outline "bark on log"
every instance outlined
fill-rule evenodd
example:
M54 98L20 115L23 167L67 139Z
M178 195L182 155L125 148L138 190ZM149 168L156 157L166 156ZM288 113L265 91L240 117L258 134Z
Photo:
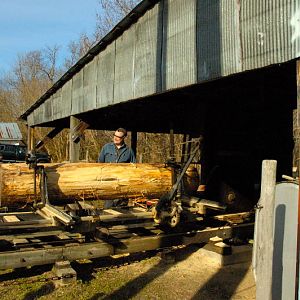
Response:
M50 201L58 202L68 200L104 200L124 198L136 198L140 197L153 198L158 198L171 189L171 170L162 164L121 164L77 163L62 163L60 164L44 164L47 176L48 184L48 192ZM2 206L9 206L17 203L32 202L34 199L34 189L33 170L30 170L26 164L0 164L0 198ZM186 177L185 184L189 191L197 189L198 183L197 172L189 171Z

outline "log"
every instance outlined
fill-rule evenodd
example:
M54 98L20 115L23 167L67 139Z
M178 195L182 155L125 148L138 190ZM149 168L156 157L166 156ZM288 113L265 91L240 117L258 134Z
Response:
M145 197L151 199L160 197L171 189L171 169L162 164L130 164L84 163L63 163L55 164L44 164L47 177L48 196L51 202L57 202L81 200L107 200L125 198L132 198ZM0 164L0 196L1 206L9 206L17 203L34 202L34 189L33 170L29 168L27 164ZM185 185L188 191L195 191L198 186L198 174L193 170L189 169L185 179ZM38 186L37 188L38 195L40 192Z

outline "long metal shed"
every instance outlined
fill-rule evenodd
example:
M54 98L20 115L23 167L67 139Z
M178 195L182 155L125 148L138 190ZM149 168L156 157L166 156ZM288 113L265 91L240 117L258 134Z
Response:
M156 107L164 103L164 93L203 83L231 75L293 60L300 56L300 0L294 0L169 0L144 0L109 33L56 82L43 96L21 116L31 126L69 126L69 117L97 111L99 117L90 121L92 127L102 129L111 127L110 109L112 106L155 96L158 101ZM137 130L159 130L160 126L145 126L145 122L136 122Z
M22 115L31 129L36 126L66 128L75 128L77 119L87 122L92 129L114 129L124 127L134 132L178 132L204 136L202 179L206 182L215 166L220 166L222 180L239 192L240 198L257 199L256 188L260 181L261 161L266 158L278 160L278 176L291 174L293 163L293 112L300 100L300 53L300 0L144 0L109 33L56 82L43 96ZM75 147L71 141L70 153Z

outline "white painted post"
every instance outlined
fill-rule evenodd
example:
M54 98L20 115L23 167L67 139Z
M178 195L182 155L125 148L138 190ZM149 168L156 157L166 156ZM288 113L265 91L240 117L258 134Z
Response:
M272 278L273 256L274 241L273 230L274 232L273 226L275 198L276 172L277 162L273 160L264 160L262 164L261 195L257 207L255 225L253 257L253 265L254 275L256 279L256 300L272 300Z

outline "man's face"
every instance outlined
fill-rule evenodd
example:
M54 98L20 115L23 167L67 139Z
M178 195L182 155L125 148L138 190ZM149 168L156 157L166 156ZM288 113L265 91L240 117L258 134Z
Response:
M116 131L114 134L113 141L116 146L119 146L123 144L124 142L125 137L123 132Z

